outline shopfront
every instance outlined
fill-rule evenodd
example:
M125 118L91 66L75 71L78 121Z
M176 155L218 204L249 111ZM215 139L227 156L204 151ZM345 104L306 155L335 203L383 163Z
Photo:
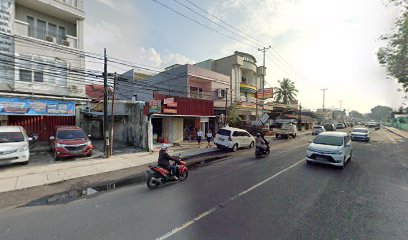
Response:
M54 134L55 126L62 125L75 125L75 103L73 102L53 100L19 98L8 98L0 97L0 115L4 120L2 124L5 125L21 126L25 128L28 133L35 133L39 135L40 140L45 141Z
M200 128L204 133L209 129L215 132L214 125L215 117L213 111L213 101L180 97L171 97L163 95L155 95L154 100L149 103L145 109L145 113L151 118L153 142L158 143L180 143L184 141L195 140L197 136L197 132Z

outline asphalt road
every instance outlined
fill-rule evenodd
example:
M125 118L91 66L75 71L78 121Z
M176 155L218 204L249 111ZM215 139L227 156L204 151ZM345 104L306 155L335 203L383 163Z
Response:
M0 240L47 239L99 239L178 239L333 239L408 239L408 139L402 139L385 130L372 132L372 139L371 143L353 142L353 159L344 170L322 165L307 165L303 160L307 143L311 136L304 136L300 139L280 140L272 140L272 154L267 158L255 160L253 150L240 150L229 158L200 167L191 170L187 181L162 187L154 191L148 190L145 184L138 184L99 194L91 198L83 199L61 205L14 208L0 211Z

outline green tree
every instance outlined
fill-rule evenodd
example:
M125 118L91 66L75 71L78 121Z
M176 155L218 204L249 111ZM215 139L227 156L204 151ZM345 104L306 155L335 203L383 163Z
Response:
M371 117L376 120L380 121L383 120L387 120L391 118L391 113L392 115L393 110L391 107L383 106L379 106L379 105L371 109Z
M227 121L229 126L234 127L240 127L242 120L236 111L234 107L231 107L228 112L228 114Z
M294 82L287 78L284 78L283 81L278 81L280 85L280 87L275 87L275 101L284 103L285 104L290 104L295 102L296 100L296 96L298 91L295 87Z
M393 30L391 34L381 36L381 39L387 41L387 45L379 49L377 53L377 57L380 64L385 67L387 71L387 75L391 77L396 79L402 86L405 92L408 92L408 1L404 0L389 0L390 4L402 8L402 13L396 22Z
M362 115L360 112L353 110L349 112L349 116L353 117L351 118L360 119L364 119L363 113Z

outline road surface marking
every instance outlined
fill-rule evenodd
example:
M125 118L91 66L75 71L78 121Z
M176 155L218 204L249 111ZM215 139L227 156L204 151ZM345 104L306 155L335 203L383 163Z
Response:
M180 231L190 226L194 223L207 216L213 213L217 210L225 206L226 204L231 202L239 198L263 185L294 167L298 165L304 161L304 159L302 159L273 175L243 191L236 195L223 202L212 208L202 213L195 217L191 220L185 223L180 226L173 229L167 233L155 239L158 240L163 240L168 238Z
M385 134L390 141L394 144L398 143L386 132L388 131L384 131Z

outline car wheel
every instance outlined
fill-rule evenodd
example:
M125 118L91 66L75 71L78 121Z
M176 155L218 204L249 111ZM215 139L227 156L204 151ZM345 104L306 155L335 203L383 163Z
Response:
M338 167L341 169L344 169L345 167L345 161L343 158L342 165Z
M238 148L238 144L236 144L232 147L232 151L235 152L236 152Z
M275 134L275 137L278 138L279 138L279 134Z
M254 143L253 140L249 146L249 148L253 148L254 147Z
M218 149L222 149L222 146L218 144L216 144L216 145Z
M297 134L295 134L294 133L293 138L296 138Z
M351 161L352 159L352 153L351 151L348 161Z

